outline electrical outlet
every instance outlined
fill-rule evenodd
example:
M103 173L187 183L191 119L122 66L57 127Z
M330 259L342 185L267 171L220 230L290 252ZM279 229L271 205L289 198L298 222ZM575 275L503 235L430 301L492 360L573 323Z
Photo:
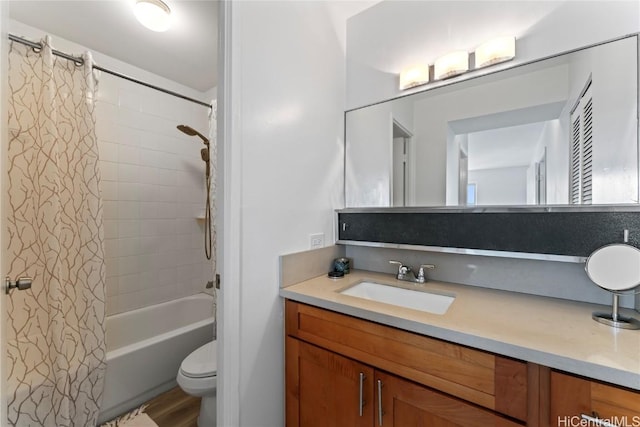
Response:
M324 247L324 241L325 237L324 233L319 233L315 234L311 234L309 237L310 241L310 249L316 249Z

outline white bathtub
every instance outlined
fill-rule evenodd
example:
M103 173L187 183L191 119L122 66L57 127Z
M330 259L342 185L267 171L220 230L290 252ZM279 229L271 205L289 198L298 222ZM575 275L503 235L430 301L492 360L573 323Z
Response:
M203 293L175 300L124 313L108 316L106 320L107 364L104 395L99 419L99 423L109 420L176 386L176 376L181 362L187 355L200 346L213 339L214 333L213 296Z

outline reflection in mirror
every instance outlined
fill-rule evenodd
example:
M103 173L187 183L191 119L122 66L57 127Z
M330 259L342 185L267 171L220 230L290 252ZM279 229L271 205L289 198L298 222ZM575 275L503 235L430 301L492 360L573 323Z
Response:
M350 111L346 113L345 180L346 207L425 206L497 206L612 204L638 203L638 46L637 35L544 60Z

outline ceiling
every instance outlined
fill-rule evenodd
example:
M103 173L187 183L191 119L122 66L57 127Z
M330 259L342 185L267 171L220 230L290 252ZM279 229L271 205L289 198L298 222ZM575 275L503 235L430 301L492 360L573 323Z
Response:
M67 1L47 0L43 1L13 0L9 2L10 18L85 46L91 50L105 54L202 92L209 90L217 84L217 57L218 35L217 24L218 0L163 0L172 10L172 26L167 32L159 33L147 29L137 22L131 9L136 0L103 0Z
M543 135L545 126L549 122L540 122L470 133L469 132L468 160L468 170L496 169L501 168L529 166L535 159L537 151L537 143Z

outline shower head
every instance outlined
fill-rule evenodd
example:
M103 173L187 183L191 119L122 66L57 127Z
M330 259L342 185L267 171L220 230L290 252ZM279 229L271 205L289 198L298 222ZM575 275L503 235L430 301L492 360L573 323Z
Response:
M209 146L210 140L203 135L202 134L191 127L186 125L179 125L178 124L177 129L186 134L190 136L197 136L201 138L206 146Z

